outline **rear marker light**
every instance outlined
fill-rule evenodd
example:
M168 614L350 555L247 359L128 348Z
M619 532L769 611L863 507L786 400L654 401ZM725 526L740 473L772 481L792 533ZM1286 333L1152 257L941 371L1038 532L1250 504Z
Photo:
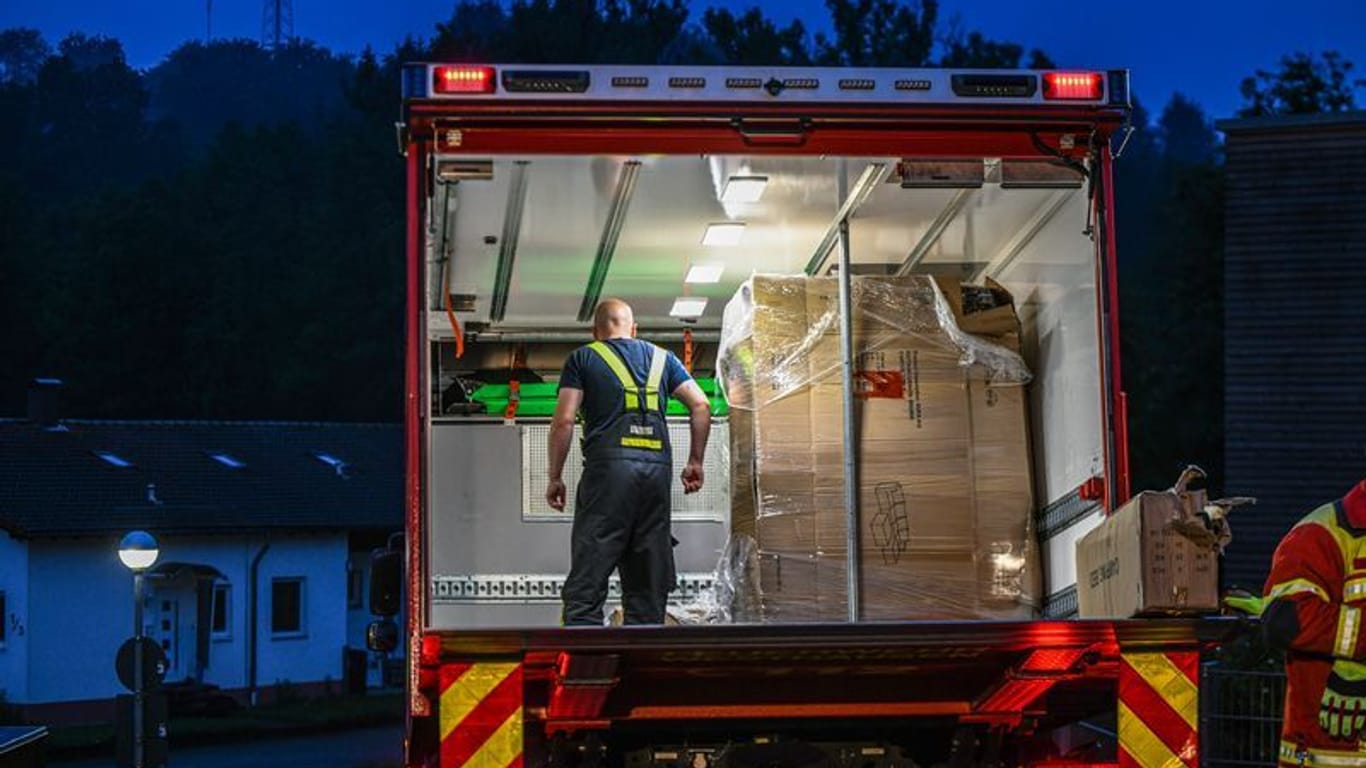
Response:
M819 80L812 78L790 78L782 81L784 88L788 89L807 90L819 89Z
M977 74L955 75L951 76L951 86L955 95L963 97L994 98L1025 98L1034 96L1037 89L1037 78L1032 75Z
M699 89L706 87L706 79L699 77L671 77L668 82L670 88L691 89Z
M585 93L590 85L590 74L586 71L554 70L521 70L519 71L503 71L502 76L502 84L504 91L512 93Z
M897 80L895 83L895 89L899 91L926 91L931 90L932 84L930 80Z
M649 86L649 79L642 76L640 77L613 77L611 81L612 86L618 88L644 88Z
M433 89L436 94L488 94L494 92L496 80L494 67L436 67L433 71Z
M763 84L761 78L727 78L725 87L735 89L757 89L761 88Z
M1103 95L1103 75L1099 73L1051 72L1043 74L1043 95L1046 100L1100 100Z
M875 82L871 79L841 79L838 85L841 90L856 90L867 91L874 90L875 86Z

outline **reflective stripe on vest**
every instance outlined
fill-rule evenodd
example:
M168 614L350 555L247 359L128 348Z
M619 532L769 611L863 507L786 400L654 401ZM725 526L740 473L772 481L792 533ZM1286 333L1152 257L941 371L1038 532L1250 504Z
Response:
M1359 557L1366 549L1362 532L1350 527L1340 501L1323 505L1304 517L1296 526L1309 525L1319 526L1328 532L1338 546L1341 555L1344 578L1340 594L1334 595L1322 586L1302 577L1275 585L1267 592L1270 599L1309 591L1327 603L1347 603L1338 607L1338 617L1334 634L1333 655L1345 658L1354 658L1358 652L1358 639L1361 633L1364 616L1360 601L1366 597L1366 570L1358 567Z
M1301 748L1291 742L1282 740L1280 744L1280 764L1299 766L1323 766L1348 768L1361 766L1366 763L1366 751L1345 751L1321 749Z
M1274 585L1267 593L1266 597L1270 600L1297 594L1311 593L1327 604L1333 602L1324 588L1307 579L1297 578Z
M625 393L624 407L628 410L660 411L658 392L662 380L666 359L666 352L657 346L653 348L653 354L648 376L644 387L637 383L621 357L604 342L596 341L587 346L598 354L618 379ZM644 394L644 405L642 409L640 393Z

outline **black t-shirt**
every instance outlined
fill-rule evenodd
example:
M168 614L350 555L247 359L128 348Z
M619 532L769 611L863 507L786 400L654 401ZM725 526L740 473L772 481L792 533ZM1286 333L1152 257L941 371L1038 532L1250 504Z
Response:
M583 390L581 410L584 422L584 440L589 443L606 425L609 419L623 408L622 392L616 376L597 352L584 345L571 353L564 365L559 382L559 389L569 388ZM655 345L637 339L621 338L605 340L626 362L636 381L643 384L647 379ZM660 388L660 403L665 405L668 395L692 378L675 355L665 349L666 361Z

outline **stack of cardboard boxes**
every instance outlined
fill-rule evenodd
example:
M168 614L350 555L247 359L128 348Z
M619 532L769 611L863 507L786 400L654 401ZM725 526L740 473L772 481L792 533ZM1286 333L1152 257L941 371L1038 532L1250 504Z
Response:
M861 620L937 618L1026 618L1032 614L1038 596L1037 554L1031 527L1033 503L1023 381L1029 378L1019 351L1018 320L1004 290L970 288L918 277L855 277L852 290ZM843 396L836 279L756 275L728 306L722 369L731 403L733 529L758 540L765 621L840 621L847 617ZM964 357L984 362L963 365Z

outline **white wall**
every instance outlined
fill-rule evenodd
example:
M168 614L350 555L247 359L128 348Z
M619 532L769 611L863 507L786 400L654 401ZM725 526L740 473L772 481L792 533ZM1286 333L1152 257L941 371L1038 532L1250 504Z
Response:
M40 540L30 541L29 556L30 590L29 601L29 703L105 698L123 692L113 668L118 645L133 634L133 582L131 572L117 559L117 537L97 539Z
M342 532L332 535L304 536L273 539L269 550L260 565L257 686L268 686L284 679L295 683L320 681L330 677L339 687L341 679L342 649L347 641L346 575L347 537ZM298 637L276 637L271 632L271 583L273 578L304 577L303 602L303 635Z
M29 619L27 607L28 601L28 548L26 542L13 539L7 532L0 530L0 591L5 593L5 609L0 614L0 620L4 625L4 641L0 645L0 698L9 703L26 701L28 694L28 675Z
M124 691L113 670L117 647L133 634L132 576L116 557L117 538L112 538L45 540L31 543L29 553L29 688L25 700L36 703L104 698ZM259 568L257 685L266 687L282 679L298 683L341 679L341 649L347 638L346 582L346 537L343 533L273 536ZM229 689L247 686L248 575L251 559L266 541L265 537L160 537L161 561L210 565L223 573L231 587L229 638L210 640L209 662L203 680ZM275 638L270 631L272 577L304 577L304 632L301 637ZM192 655L194 646L193 604L182 608L183 649Z

